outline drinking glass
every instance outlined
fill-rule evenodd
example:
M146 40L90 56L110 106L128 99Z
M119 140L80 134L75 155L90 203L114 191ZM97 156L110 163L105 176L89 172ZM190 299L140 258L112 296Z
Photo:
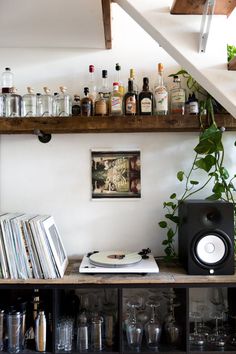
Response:
M103 344L102 340L103 336L102 330L103 318L97 314L94 314L91 320L91 346L94 351L101 351L103 348Z
M136 309L140 307L139 303L135 302L129 302L127 305L130 310L129 315L130 313L129 318L126 327L126 332L128 345L131 349L135 350L139 350L141 347L143 332L143 326L141 323L137 322L136 313Z
M160 343L161 329L161 324L159 318L158 319L157 309L160 305L159 301L157 299L156 302L153 298L153 300L148 301L146 305L151 308L151 317L149 321L145 324L145 334L148 347L155 350L158 349L159 341Z
M219 347L223 348L226 344L227 340L227 336L224 332L220 332L219 329L218 321L223 318L223 313L221 312L213 312L211 313L210 314L210 318L215 319L215 327L213 332L209 337L209 343L217 347Z
M191 317L194 321L194 329L192 333L190 333L189 339L191 344L195 346L200 346L200 347L206 344L206 339L205 335L199 332L198 331L198 320L202 319L201 318L201 316L199 312L190 312L190 319Z

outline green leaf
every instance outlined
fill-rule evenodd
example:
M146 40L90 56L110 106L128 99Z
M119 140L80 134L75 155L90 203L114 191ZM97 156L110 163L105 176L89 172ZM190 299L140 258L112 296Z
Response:
M211 154L217 152L219 152L223 150L222 139L222 132L213 124L202 133L200 137L198 145L194 148L195 152L199 154L205 154L203 155Z
M160 220L159 225L161 228L166 228L167 226L167 222L165 221L161 221Z
M181 70L177 72L178 73L168 75L168 77L172 77L180 75L184 75L184 74L188 75L188 72L185 70Z
M167 237L170 242L172 240L174 236L174 232L172 228L170 228L167 233Z
M164 250L167 256L171 256L172 252L172 248L169 246L164 249Z
M172 215L174 214L165 214L165 217L173 222L177 224L179 223L179 217L177 216Z
M233 189L231 190L236 191L236 189L233 183L231 181L228 186L228 188Z
M170 199L175 199L176 197L176 193L172 193L174 194L171 194Z
M222 177L222 178L227 179L229 178L229 173L226 168L222 167L221 166L219 170Z
M207 172L209 172L213 166L214 166L216 162L216 158L212 155L206 155L205 157L197 160L195 164L198 168L205 170Z
M169 244L168 240L164 240L162 243L162 245L168 245Z
M184 177L184 172L183 171L179 171L177 174L177 179L182 182Z
M225 192L225 187L222 183L218 182L214 185L214 186L212 191L216 194L218 195Z
M213 194L205 199L209 200L213 200L212 201L221 199L221 194Z
M190 180L190 184L194 185L198 185L199 183L199 182L194 180Z

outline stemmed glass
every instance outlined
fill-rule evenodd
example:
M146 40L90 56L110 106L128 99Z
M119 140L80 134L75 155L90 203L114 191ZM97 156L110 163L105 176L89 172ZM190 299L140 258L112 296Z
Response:
M178 303L174 303L176 296L174 289L170 289L169 291L164 293L164 296L167 298L168 302L168 311L164 321L164 330L167 344L168 344L175 347L176 346L180 343L181 335L182 330L180 325L176 322L174 310L176 306L177 307L181 305Z
M138 302L128 302L127 307L128 305L129 311L129 317L128 321L126 325L126 332L128 345L131 349L135 350L139 350L141 347L143 332L143 327L141 323L137 322L136 314L136 310L141 306Z
M206 338L204 334L198 332L198 319L201 319L201 317L200 313L196 312L190 312L190 318L193 318L194 322L194 329L192 333L190 333L190 338L189 336L190 344L191 344L195 346L204 346L202 345L206 344Z
M151 299L153 300L148 301L146 305L151 308L151 316L150 320L146 323L145 328L145 334L148 347L155 350L159 348L158 347L160 341L161 331L161 324L159 320L157 312L157 308L160 306L160 302L156 299Z
M223 319L223 313L221 312L214 312L209 314L212 319L215 319L215 327L214 331L209 337L209 343L214 345L218 347L224 347L226 344L227 339L227 335L223 332L224 333L220 333L219 328L218 321Z

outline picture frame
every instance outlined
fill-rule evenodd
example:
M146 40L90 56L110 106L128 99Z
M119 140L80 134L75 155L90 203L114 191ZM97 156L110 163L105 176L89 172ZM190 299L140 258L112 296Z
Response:
M141 154L139 150L123 151L117 151L91 150L91 177L92 199L115 198L141 198Z
M41 224L44 230L50 246L51 250L53 256L60 276L63 277L65 271L68 264L68 258L67 256L63 245L56 225L52 216L51 216L46 219L41 221Z

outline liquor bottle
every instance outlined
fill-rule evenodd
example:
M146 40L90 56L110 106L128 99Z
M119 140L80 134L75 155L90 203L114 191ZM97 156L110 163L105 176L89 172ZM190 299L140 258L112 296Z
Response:
M66 93L67 88L64 86L60 86L60 91L62 92L58 95L55 95L54 102L55 106L56 116L71 116L71 97L67 94Z
M181 81L179 77L178 76L174 76L173 81L175 86L174 87L171 91L170 94L171 113L174 114L179 114L184 115L185 111L185 91L181 86Z
M163 74L164 68L162 63L159 63L158 66L158 81L157 86L156 84L154 88L155 104L155 110L157 115L167 115L168 111L168 92L166 86L164 85Z
M22 98L21 96L17 94L17 90L14 86L12 89L12 93L9 93L5 94L5 113L6 117L20 117L21 115Z
M94 73L95 69L94 65L89 65L89 82L88 86L89 90L89 96L92 100L94 105L95 101L95 100L97 96L97 88L95 84Z
M101 91L95 101L94 110L94 115L99 116L104 116L108 115L108 108L107 101L104 97L104 95Z
M72 105L72 116L80 116L81 112L80 96L78 94L74 94L74 99Z
M36 96L34 93L34 92L33 88L29 87L27 87L27 89L28 93L22 96L22 116L25 117L31 117L36 116Z
M119 63L116 63L115 67L116 73L116 80L114 80L118 83L119 89L119 93L120 91L121 95L124 95L125 91L124 85L123 84L121 80L120 79L120 75L121 67Z
M45 94L41 95L42 105L42 116L49 117L53 115L53 98L48 87L43 87L44 93Z
M191 101L189 103L189 113L192 115L197 115L199 112L199 106L198 101L196 97L194 91L191 98Z
M36 347L36 351L43 352L45 352L46 348L46 327L47 327L45 314L44 311L39 311L39 312L35 321L35 337Z
M144 77L143 80L143 89L139 94L138 100L139 104L139 114L142 115L153 115L153 94L149 89L149 79L146 77Z
M111 92L110 91L108 81L108 74L107 70L102 70L102 85L100 89L99 88L99 93L103 93L103 98L105 98L107 103L107 109L108 113L110 112L108 111L109 105L109 100Z
M130 78L133 82L133 89L136 93L137 95L139 91L138 86L135 79L135 75L136 73L134 68L131 68L130 71Z
M84 90L85 97L82 98L81 103L81 115L84 116L92 116L93 114L93 102L91 98L89 96L89 88L87 87L85 87Z
M185 114L189 114L190 112L190 102L192 98L192 94L191 96L190 92L187 100L185 103Z
M53 104L52 110L53 116L57 116L57 111L58 111L57 107L57 103L59 94L58 92L54 92L53 94L52 101L52 106Z
M134 91L133 86L133 81L134 80L130 79L128 81L128 90L126 94L125 93L123 101L124 107L124 111L125 115L136 115L138 106L137 103L137 93Z
M117 115L119 116L123 114L123 108L122 106L123 96L120 91L120 87L118 82L114 82L113 85L113 91L111 94L110 99L110 103L109 107L110 115L113 116Z
M14 84L14 76L9 67L8 66L2 74L2 93L12 93L12 91Z

